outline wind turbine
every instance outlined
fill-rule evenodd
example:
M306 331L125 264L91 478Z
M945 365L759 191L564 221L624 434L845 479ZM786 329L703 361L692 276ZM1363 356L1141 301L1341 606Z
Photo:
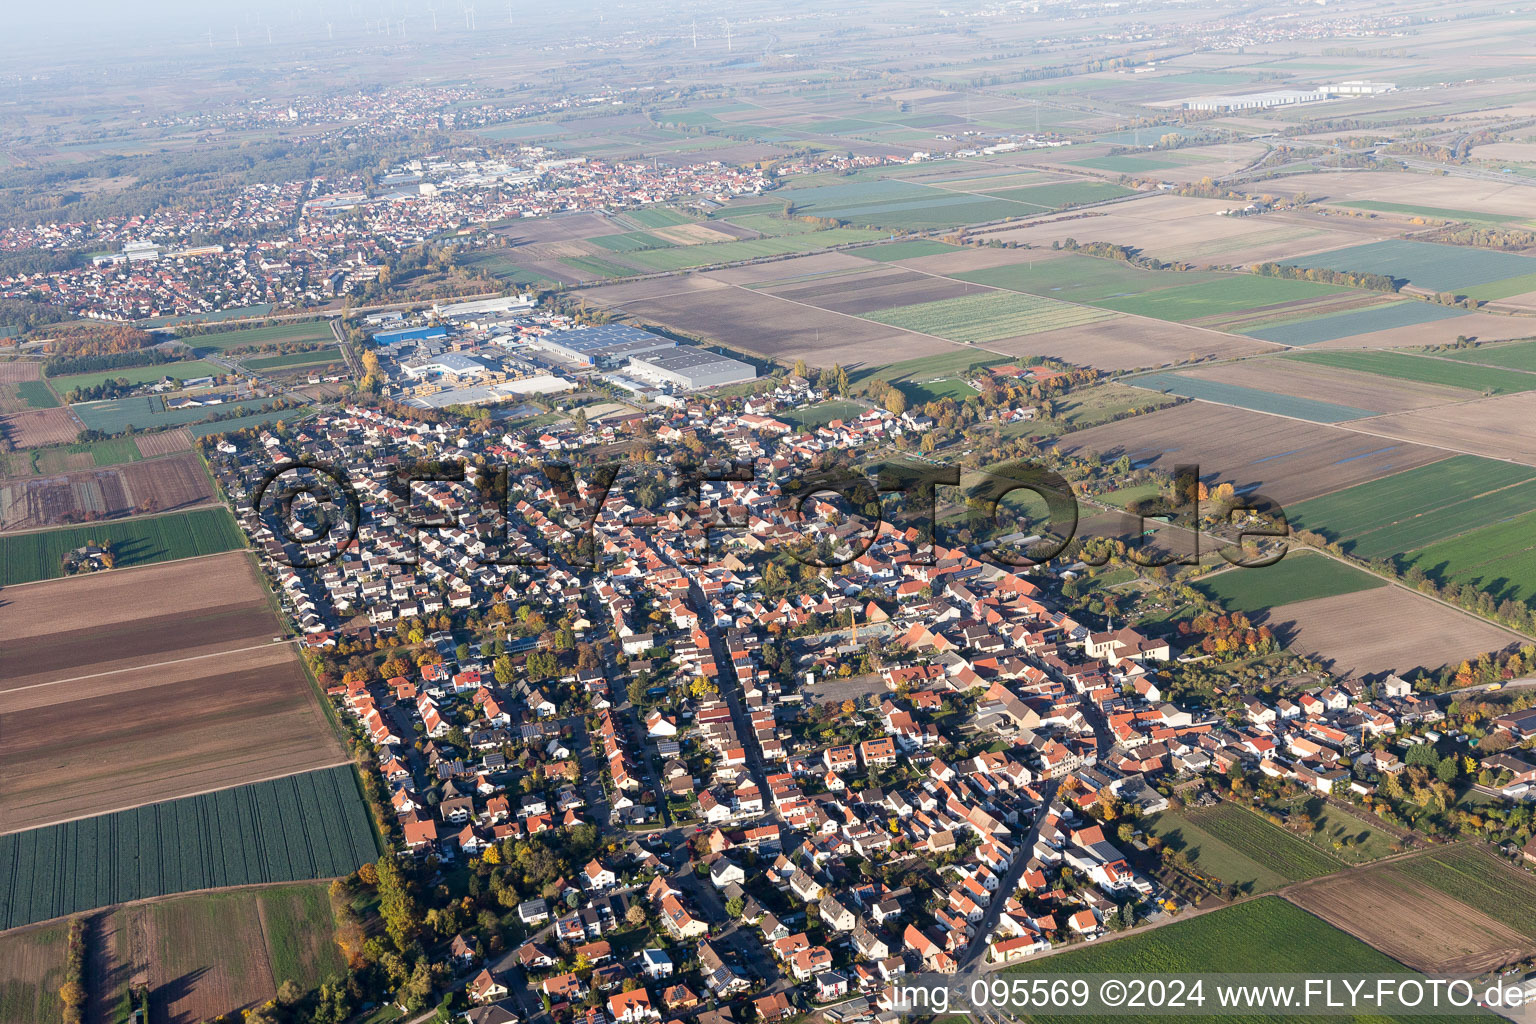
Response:
M432 18L432 26L434 33L438 31L437 16L435 6L429 6L428 9Z
M696 19L692 24L692 45L693 49L697 49L698 44Z
M235 35L237 48L242 46L238 25L236 25L235 30Z
M731 29L728 20L723 19L727 44L728 53L733 51Z
M333 40L334 38L333 26L331 22L327 22L328 38Z
M267 27L267 36L269 45L271 45L273 41L272 34L272 30L270 24Z
M214 48L213 39L213 34L211 28L207 32L208 43L210 50Z
M475 8L472 6L465 6L466 28L471 31L475 31Z
M508 0L507 8L508 12L508 24L514 26L516 25L513 9L513 5L512 0Z

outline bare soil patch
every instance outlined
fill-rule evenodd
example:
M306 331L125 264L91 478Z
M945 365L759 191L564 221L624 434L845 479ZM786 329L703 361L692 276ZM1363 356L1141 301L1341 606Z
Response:
M826 281L816 281L764 287L763 291L778 297L852 315L995 290L984 286L895 269L865 275L841 277Z
M8 442L12 448L25 448L53 444L73 442L84 427L67 407L62 406L54 408L0 415L0 442Z
M270 643L279 628L248 554L234 552L91 577L7 588L0 595L9 635L0 657L0 725L8 739L0 749L0 768L8 782L0 794L0 830L11 831L336 763L343 754L291 645Z
M1076 364L1115 370L1149 368L1198 359L1226 358L1281 350L1281 346L1253 339L1198 329L1184 325L1135 317L1124 316L1102 322L985 343L987 349L1019 357L1036 355L1054 357Z
M1452 406L1441 406L1353 421L1346 428L1429 444L1442 445L1447 449L1515 461L1536 467L1536 391L1480 399Z
M1297 652L1317 657L1339 676L1374 676L1392 672L1405 672L1421 666L1433 669L1505 647L1519 638L1484 621L1396 585L1284 605L1271 610L1264 621Z
M212 499L211 483L197 456L187 451L181 454L106 468L0 483L0 530L29 529L141 513L170 511L199 505ZM89 462L89 452L82 457Z
M1460 335L1486 341L1536 337L1536 318L1499 316L1486 313L1472 313L1465 316L1356 335L1324 342L1308 347L1320 349L1414 347L1452 343Z
M25 360L7 360L0 362L0 383L17 383L41 379L40 365L37 361Z
M1286 899L1410 967L1435 975L1481 973L1529 956L1536 947L1527 937L1442 893L1417 885L1397 873L1391 863L1374 868L1352 872L1293 888L1284 894Z
M147 458L190 450L192 446L192 438L190 432L184 427L158 433L137 435L135 443L141 455Z
M838 362L847 368L890 363L953 350L959 346L942 340L782 300L762 292L730 286L705 277L695 276L681 280L669 279L591 290L583 293L593 303L623 310L636 320L663 325L680 332L768 358L789 362L802 357L813 365L826 367Z
M1127 454L1137 464L1153 464L1170 471L1177 464L1197 464L1203 481L1233 483L1240 492L1252 487L1285 505L1443 458L1444 452L1425 446L1362 435L1336 426L1315 424L1205 403L1186 404L1068 434L1057 445L1066 454L1086 449L1116 457Z

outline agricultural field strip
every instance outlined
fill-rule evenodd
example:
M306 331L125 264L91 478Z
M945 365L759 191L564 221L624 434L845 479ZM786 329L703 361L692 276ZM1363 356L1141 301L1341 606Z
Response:
M278 646L269 641L264 643L228 648L162 661L138 664L65 678L33 683L0 691L0 711L10 713L54 702L45 700L37 701L14 700L13 695L28 691L52 687L62 684L74 684L124 673L137 673L168 668L210 658L222 658L237 654L260 650L270 650ZM137 686L127 687L113 686L110 693L122 693L134 689L146 689L161 685L165 680L158 678L145 678ZM68 700L75 700L95 695L89 692L83 691L69 694ZM301 642L294 640L282 642L289 645Z

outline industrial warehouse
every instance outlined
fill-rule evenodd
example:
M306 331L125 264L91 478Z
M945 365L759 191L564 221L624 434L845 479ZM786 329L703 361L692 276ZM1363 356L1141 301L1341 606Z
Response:
M619 324L604 324L548 333L539 337L536 344L539 348L582 367L611 368L623 365L628 359L676 347L676 341L650 332Z
M753 380L756 376L756 369L748 363L699 348L680 346L668 351L631 358L625 372L633 377L686 390L695 390Z

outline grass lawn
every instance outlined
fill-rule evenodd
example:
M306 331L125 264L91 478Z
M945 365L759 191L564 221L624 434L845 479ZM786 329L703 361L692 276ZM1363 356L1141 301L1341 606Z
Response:
M281 344L333 341L334 336L327 320L285 323L213 333L188 336L180 339L199 353L247 347L274 347Z
M1386 585L1386 581L1334 559L1310 552L1293 552L1275 564L1259 568L1233 568L1201 578L1194 583L1195 588L1228 610L1259 611L1301 601L1356 592Z
M50 379L54 388L63 393L79 387L96 386L108 380L125 379L134 384L153 382L168 376L178 380L221 375L227 372L223 367L201 360L192 360L69 375Z
M1376 201L1363 200L1357 201L1340 202L1333 205L1370 211L1391 213L1447 220L1469 221L1488 223L1505 223L1516 222L1527 219L1519 216L1495 214L1448 208L1431 207Z
M1462 388L1488 394L1500 394L1536 390L1536 374L1475 365L1427 356L1381 351L1309 351L1285 355L1284 358L1344 369L1370 373L1392 378Z
M901 384L899 388L911 404L932 402L947 398L951 398L958 402L978 394L977 390L964 380L951 377L925 382L908 382Z
M1309 796L1292 801L1287 808L1293 813L1306 813L1316 824L1311 833L1301 837L1318 849L1349 864L1363 864L1401 851L1397 839L1392 835L1373 826L1363 819L1341 808L1331 805L1323 797Z
M274 887L258 891L264 934L269 950L273 979L279 987L285 979L293 979L308 987L316 984L331 974L345 975L346 964L331 937L335 925L325 884Z
M241 360L241 364L249 369L255 370L325 363L342 361L343 357L339 348L332 346L317 350Z
M0 1020L11 1022L34 1022L38 1024L62 1024L63 1006L57 992L64 981L68 943L68 923L62 921L45 927L0 935Z
M1010 362L1008 357L985 352L957 349L952 351L889 364L874 364L850 373L850 382L854 384L873 379L884 380L896 385L910 380L929 379L946 375L961 375L977 367L997 365Z
M1403 568L1418 567L1439 584L1450 582L1471 584L1490 593L1496 601L1510 599L1536 606L1536 533L1536 515L1528 513L1427 545L1398 557L1397 562Z

